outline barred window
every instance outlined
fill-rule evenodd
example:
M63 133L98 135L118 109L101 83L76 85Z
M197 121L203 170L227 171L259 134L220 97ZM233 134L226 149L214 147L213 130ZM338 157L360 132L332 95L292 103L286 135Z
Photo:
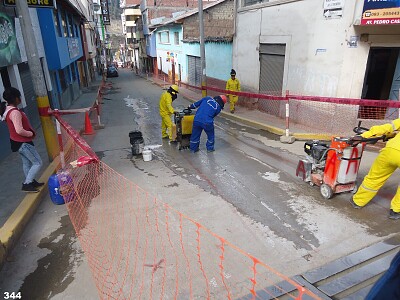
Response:
M243 0L243 6L248 6L260 3L266 3L271 1L268 0Z
M169 44L170 42L169 31L161 31L163 32L159 32L159 43L162 44Z
M61 36L61 30L58 19L58 12L57 10L53 10L53 17L54 25L56 30L57 36Z
M63 36L66 37L68 36L67 23L66 18L66 14L63 12L61 12L61 21Z
M287 2L287 3L295 1L304 1L302 0L241 0L241 3L243 7L259 4L266 3L264 4L277 5L282 4ZM377 1L379 0L375 0ZM276 2L278 3L275 3Z

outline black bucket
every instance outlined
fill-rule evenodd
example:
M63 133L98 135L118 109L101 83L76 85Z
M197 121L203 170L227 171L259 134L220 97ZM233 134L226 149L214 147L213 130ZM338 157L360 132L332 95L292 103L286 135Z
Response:
M142 138L142 133L139 131L132 131L130 132L129 133L130 143L131 145L135 143L136 140Z
M132 155L138 155L142 154L144 146L144 140L140 131L131 131L129 134L131 147L132 153Z

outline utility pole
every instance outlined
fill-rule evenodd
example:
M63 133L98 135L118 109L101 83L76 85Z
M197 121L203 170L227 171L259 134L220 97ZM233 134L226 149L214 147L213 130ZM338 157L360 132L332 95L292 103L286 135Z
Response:
M202 95L203 97L207 96L207 90L205 89L206 85L206 69L205 50L204 31L203 10L203 5L202 0L198 0L199 17L199 21L200 27L199 25L200 31L200 46L201 66L202 72L201 77L201 81Z
M133 55L135 70L135 74L138 75L138 63L136 57L136 39L136 35L137 31L135 26L135 38L133 38L133 27L131 27L131 38L133 46ZM135 21L135 25L137 24L138 18Z
M40 118L48 155L51 162L59 153L59 148L56 137L57 137L54 125L48 111L50 105L45 84L45 81L39 56L36 43L28 6L27 1L16 1L16 7L21 26L22 33L26 50L27 58L35 91Z

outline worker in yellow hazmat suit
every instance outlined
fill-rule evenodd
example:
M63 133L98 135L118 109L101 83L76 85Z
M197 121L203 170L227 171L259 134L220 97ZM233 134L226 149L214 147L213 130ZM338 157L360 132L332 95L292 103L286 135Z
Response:
M382 149L370 168L369 172L365 177L361 185L351 201L354 208L361 208L371 201L378 191L394 172L398 168L400 168L400 133L389 140L384 148ZM390 123L378 126L372 126L369 130L360 135L365 138L386 135L386 136L395 134L395 131L399 130L400 126L400 118ZM400 219L400 186L399 186L396 193L391 201L389 216L390 219Z
M233 91L239 91L241 90L239 81L236 77L236 72L233 68L230 73L231 77L226 83L226 90ZM235 105L238 100L238 96L229 94L230 108L230 112L233 113L235 112Z
M177 94L179 93L179 89L177 85L171 85L168 89L168 90L161 94L159 105L159 110L162 121L161 120L162 138L169 138L170 142L172 139L172 124L171 115L174 114L174 110L172 106L172 102L177 98Z

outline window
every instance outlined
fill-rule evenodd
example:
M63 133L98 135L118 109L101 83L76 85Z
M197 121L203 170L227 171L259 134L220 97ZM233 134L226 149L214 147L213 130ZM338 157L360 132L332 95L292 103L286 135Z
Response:
M74 37L75 34L73 26L73 19L71 15L69 15L68 18L68 23L69 35L70 37Z
M66 17L65 13L61 13L61 18L62 32L62 36L67 37L68 35L67 28L67 24Z
M57 10L53 10L53 16L54 24L57 36L61 36L61 31L58 19L58 12Z
M175 45L179 45L180 43L179 36L179 32L174 32L174 43Z
M159 43L164 44L168 44L170 43L169 32L170 31L163 31L158 33L159 37Z
M260 3L266 3L271 1L267 0L244 0L243 5L246 6L252 5Z

